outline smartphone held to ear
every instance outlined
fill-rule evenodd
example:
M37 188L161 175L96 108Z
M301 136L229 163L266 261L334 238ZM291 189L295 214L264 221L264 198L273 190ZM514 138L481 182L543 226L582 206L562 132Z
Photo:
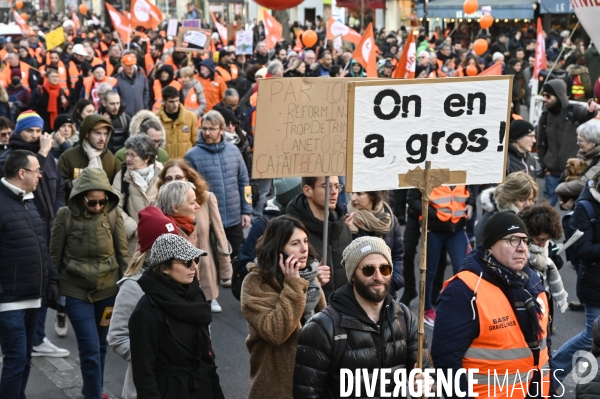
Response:
M284 265L289 256L289 254L288 254L284 251L283 251L278 252L282 255L283 259L282 258L282 263L284 263Z

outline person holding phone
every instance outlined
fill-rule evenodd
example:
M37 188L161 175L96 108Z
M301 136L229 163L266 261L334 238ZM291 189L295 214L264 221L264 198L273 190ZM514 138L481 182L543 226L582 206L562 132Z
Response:
M249 399L272 397L281 399L292 398L292 387L299 330L310 318L326 306L325 296L317 277L319 263L315 259L309 242L307 229L298 219L285 215L274 218L268 223L264 234L258 241L256 247L256 261L247 265L249 273L242 284L241 299L242 312L248 323L249 335L246 342L250 355L250 388Z

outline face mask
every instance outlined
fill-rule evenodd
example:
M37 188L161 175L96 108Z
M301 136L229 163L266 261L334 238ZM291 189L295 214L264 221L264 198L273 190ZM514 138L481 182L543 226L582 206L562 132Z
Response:
M11 84L14 86L17 86L21 84L21 79L17 77L13 77L11 80Z
M206 73L202 72L200 72L201 76L205 78L208 78L210 76L210 72Z

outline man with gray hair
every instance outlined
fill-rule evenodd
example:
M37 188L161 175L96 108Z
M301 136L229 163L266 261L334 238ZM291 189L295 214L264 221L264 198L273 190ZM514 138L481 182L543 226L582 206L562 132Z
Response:
M228 88L224 93L222 101L217 104L214 108L229 108L233 111L235 115L237 120L242 120L243 116L243 111L241 107L239 107L240 96L237 90L233 88Z
M256 50L253 56L249 62L249 63L263 65L263 66L267 64L269 60L269 55L268 48L266 42L262 41L257 43Z
M303 58L306 64L308 70L316 61L316 56L314 52L315 51L309 50L305 50L307 51L303 51Z
M268 64L267 68L267 72L271 75L271 77L279 78L283 77L284 68L282 63L278 60L273 60Z
M120 95L115 91L111 90L106 92L102 98L101 103L104 110L103 116L109 119L114 129L114 132L108 145L109 150L114 154L123 147L125 142L129 136L129 126L131 119L131 117L125 113L125 109L121 102Z

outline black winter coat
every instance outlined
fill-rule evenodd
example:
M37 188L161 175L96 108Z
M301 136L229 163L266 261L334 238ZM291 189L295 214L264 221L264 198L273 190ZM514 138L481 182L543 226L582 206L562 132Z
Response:
M322 311L311 318L300 332L296 357L293 393L295 399L326 398L340 398L340 368L348 368L352 370L366 368L370 373L377 368L406 369L408 375L417 361L417 317L404 305L393 300L390 295L385 298L378 324L372 321L358 303L351 285L347 284L333 293L329 304L341 313L341 327L346 329L347 339L344 354L339 363L335 366L330 359L334 358L334 321ZM424 339L423 368L433 367L433 363ZM374 397L379 397L379 383ZM404 323L406 330L400 328ZM365 391L363 382L361 392ZM388 389L388 393L392 391L393 387Z
M329 227L327 259L323 263L331 267L331 279L326 285L322 287L326 298L334 291L348 283L346 273L344 268L341 264L343 250L349 245L352 240L352 236L349 227L344 223L343 218L344 212L340 206L336 204L336 209L329 212ZM311 245L316 253L318 258L321 259L323 250L323 238L324 222L314 217L304 194L300 194L288 204L286 212L289 215L297 218L304 224L308 231L308 238Z
M125 108L121 106L116 116L110 115L110 120L113 127L114 131L108 144L108 148L114 155L119 150L125 146L125 142L130 136L129 130L129 126L131 121L131 117L125 113Z
M25 201L0 182L0 245L0 303L10 303L24 300L44 297L49 280L57 282L59 278L51 262L45 235L44 224L34 204L30 199Z
M41 170L43 174L34 192L34 197L33 202L45 225L45 234L46 242L49 243L53 224L58 209L66 205L64 181L61 175L57 165L50 152L46 158L38 152L40 147L38 141L34 143L29 143L24 141L19 134L14 131L10 138L9 145L10 149L0 156L0 177L4 177L4 166L7 158L13 150L21 149L31 151L36 154Z
M590 188L586 186L579 197L579 201L584 200L589 201L592 205L596 215L596 222L592 223L589 218L587 212L582 204L577 203L570 221L572 231L579 230L585 234L574 243L574 251L581 264L578 269L576 289L577 295L581 302L595 306L600 306L600 290L597 289L600 285L600 204L593 196Z
M536 167L535 160L532 154L528 153L524 154L517 150L517 148L512 144L508 144L508 158L506 175L519 171L523 171L529 175L534 178L536 177Z

